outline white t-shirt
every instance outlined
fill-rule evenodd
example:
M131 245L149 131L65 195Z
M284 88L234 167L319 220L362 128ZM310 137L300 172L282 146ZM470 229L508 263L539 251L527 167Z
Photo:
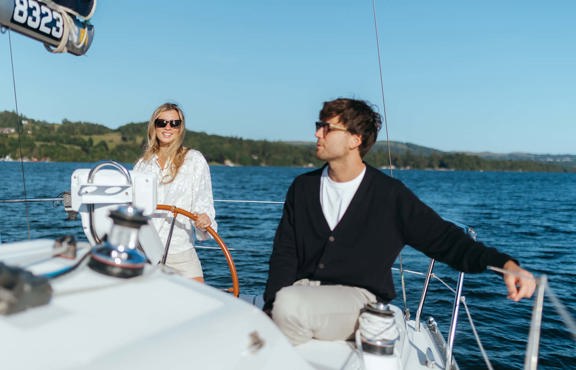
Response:
M364 176L366 168L355 178L353 180L345 182L336 182L331 179L328 174L328 166L326 166L322 173L320 187L320 200L324 216L331 230L333 230L341 219L346 211Z

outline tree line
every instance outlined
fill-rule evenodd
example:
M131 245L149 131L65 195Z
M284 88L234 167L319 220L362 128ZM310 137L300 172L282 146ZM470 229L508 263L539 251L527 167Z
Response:
M146 142L146 122L129 123L116 129L111 129L103 125L86 122L75 122L64 120L59 124L19 117L13 112L0 112L0 159L9 157L16 160L22 157L32 160L63 162L92 162L104 160L114 160L126 163L133 163L142 155ZM315 143L292 143L276 141L257 140L211 135L201 132L187 131L184 142L187 147L196 149L203 153L209 163L216 164L251 166L318 166L322 163L315 157ZM390 142L390 150L384 143L378 142L364 160L377 167L387 167L391 164L396 168L459 170L575 172L575 168L533 161L494 160L462 153L443 152L411 144Z

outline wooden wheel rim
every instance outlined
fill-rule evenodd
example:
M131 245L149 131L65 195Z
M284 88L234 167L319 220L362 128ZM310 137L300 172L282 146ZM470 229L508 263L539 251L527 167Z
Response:
M224 254L226 259L231 276L232 280L232 288L230 288L232 293L235 297L239 297L239 282L237 273L233 259L226 245L222 239L216 231L212 227L208 226L206 230L214 239L217 243ZM194 221L196 221L198 217L197 214L192 213L183 209L170 205L158 204L156 208L160 210L168 211L173 213L175 218L179 214L183 215L189 218Z

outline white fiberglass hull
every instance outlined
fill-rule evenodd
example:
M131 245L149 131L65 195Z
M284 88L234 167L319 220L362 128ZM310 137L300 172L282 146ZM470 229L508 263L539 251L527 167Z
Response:
M99 274L84 266L69 275L54 280L51 284L54 291L52 300L49 304L6 316L0 316L0 329L1 367L10 370L23 369L188 369L193 368L216 369L304 369L311 368L294 350L269 319L259 309L227 294L205 285L163 272L160 268L149 267L143 276L130 279L120 279ZM43 270L55 270L70 262L62 259L53 259L41 265Z

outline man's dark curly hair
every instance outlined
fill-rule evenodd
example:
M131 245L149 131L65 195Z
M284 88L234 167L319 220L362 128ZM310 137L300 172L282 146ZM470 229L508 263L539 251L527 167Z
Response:
M365 101L346 98L340 98L330 101L324 102L323 107L319 115L320 121L325 121L337 116L341 124L345 125L350 133L361 135L362 142L359 148L361 157L365 156L376 141L378 133L381 127L382 123L380 114L376 112L372 105Z

